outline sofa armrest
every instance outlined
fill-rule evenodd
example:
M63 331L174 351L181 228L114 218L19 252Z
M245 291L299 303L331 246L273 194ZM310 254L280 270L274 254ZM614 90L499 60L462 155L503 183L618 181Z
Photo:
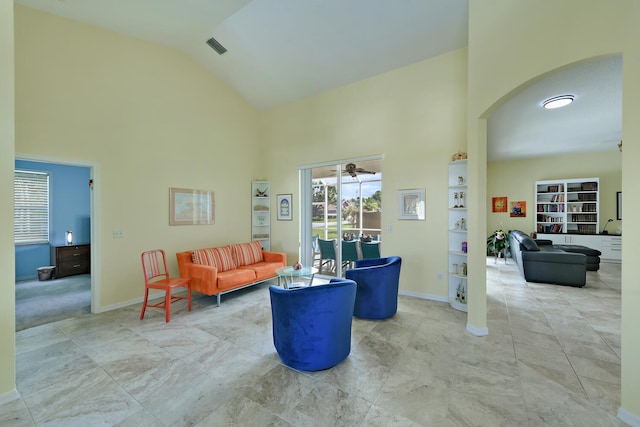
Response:
M218 293L217 286L217 268L212 266L191 263L187 269L187 274L191 281L191 285L192 289L208 295L213 295Z
M193 251L185 251L176 253L176 255L179 271L180 277L185 278L189 277L188 274L188 266L192 264L192 257Z
M273 252L263 251L263 256L265 261L270 262L282 262L283 266L287 266L286 253L277 252Z

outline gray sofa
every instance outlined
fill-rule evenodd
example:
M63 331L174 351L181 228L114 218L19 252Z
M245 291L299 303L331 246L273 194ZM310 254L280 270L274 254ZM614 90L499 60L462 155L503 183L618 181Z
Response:
M589 253L591 270L599 268L599 251L576 245L554 245L548 240L536 241L520 230L511 230L509 234L509 239L511 255L517 264L526 281L548 283L578 287L582 287L586 284L587 257ZM597 268L595 258L597 258Z

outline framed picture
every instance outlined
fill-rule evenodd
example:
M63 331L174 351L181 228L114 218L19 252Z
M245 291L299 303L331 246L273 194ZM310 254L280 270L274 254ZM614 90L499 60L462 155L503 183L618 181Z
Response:
M406 190L399 190L398 196L399 220L425 220L425 189L408 189Z
M277 220L282 221L288 221L292 220L292 194L277 194Z
M209 191L175 188L170 188L170 216L169 225L176 225L214 224L214 193Z
M622 220L622 192L617 192L616 195L616 204L617 220Z
M493 197L492 200L492 212L497 213L506 213L508 210L507 201L507 197Z
M526 217L526 201L515 201L510 203L510 217Z

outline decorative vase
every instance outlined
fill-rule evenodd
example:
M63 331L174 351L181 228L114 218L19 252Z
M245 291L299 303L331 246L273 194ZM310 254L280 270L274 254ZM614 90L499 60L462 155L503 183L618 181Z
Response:
M301 270L303 268L302 264L298 261L296 261L293 265L293 269L296 270Z

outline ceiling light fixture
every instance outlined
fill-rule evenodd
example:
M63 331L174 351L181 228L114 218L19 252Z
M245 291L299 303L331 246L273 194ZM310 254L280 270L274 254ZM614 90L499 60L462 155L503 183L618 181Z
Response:
M546 99L542 104L545 109L554 109L563 107L568 105L573 102L575 97L572 95L562 95Z

